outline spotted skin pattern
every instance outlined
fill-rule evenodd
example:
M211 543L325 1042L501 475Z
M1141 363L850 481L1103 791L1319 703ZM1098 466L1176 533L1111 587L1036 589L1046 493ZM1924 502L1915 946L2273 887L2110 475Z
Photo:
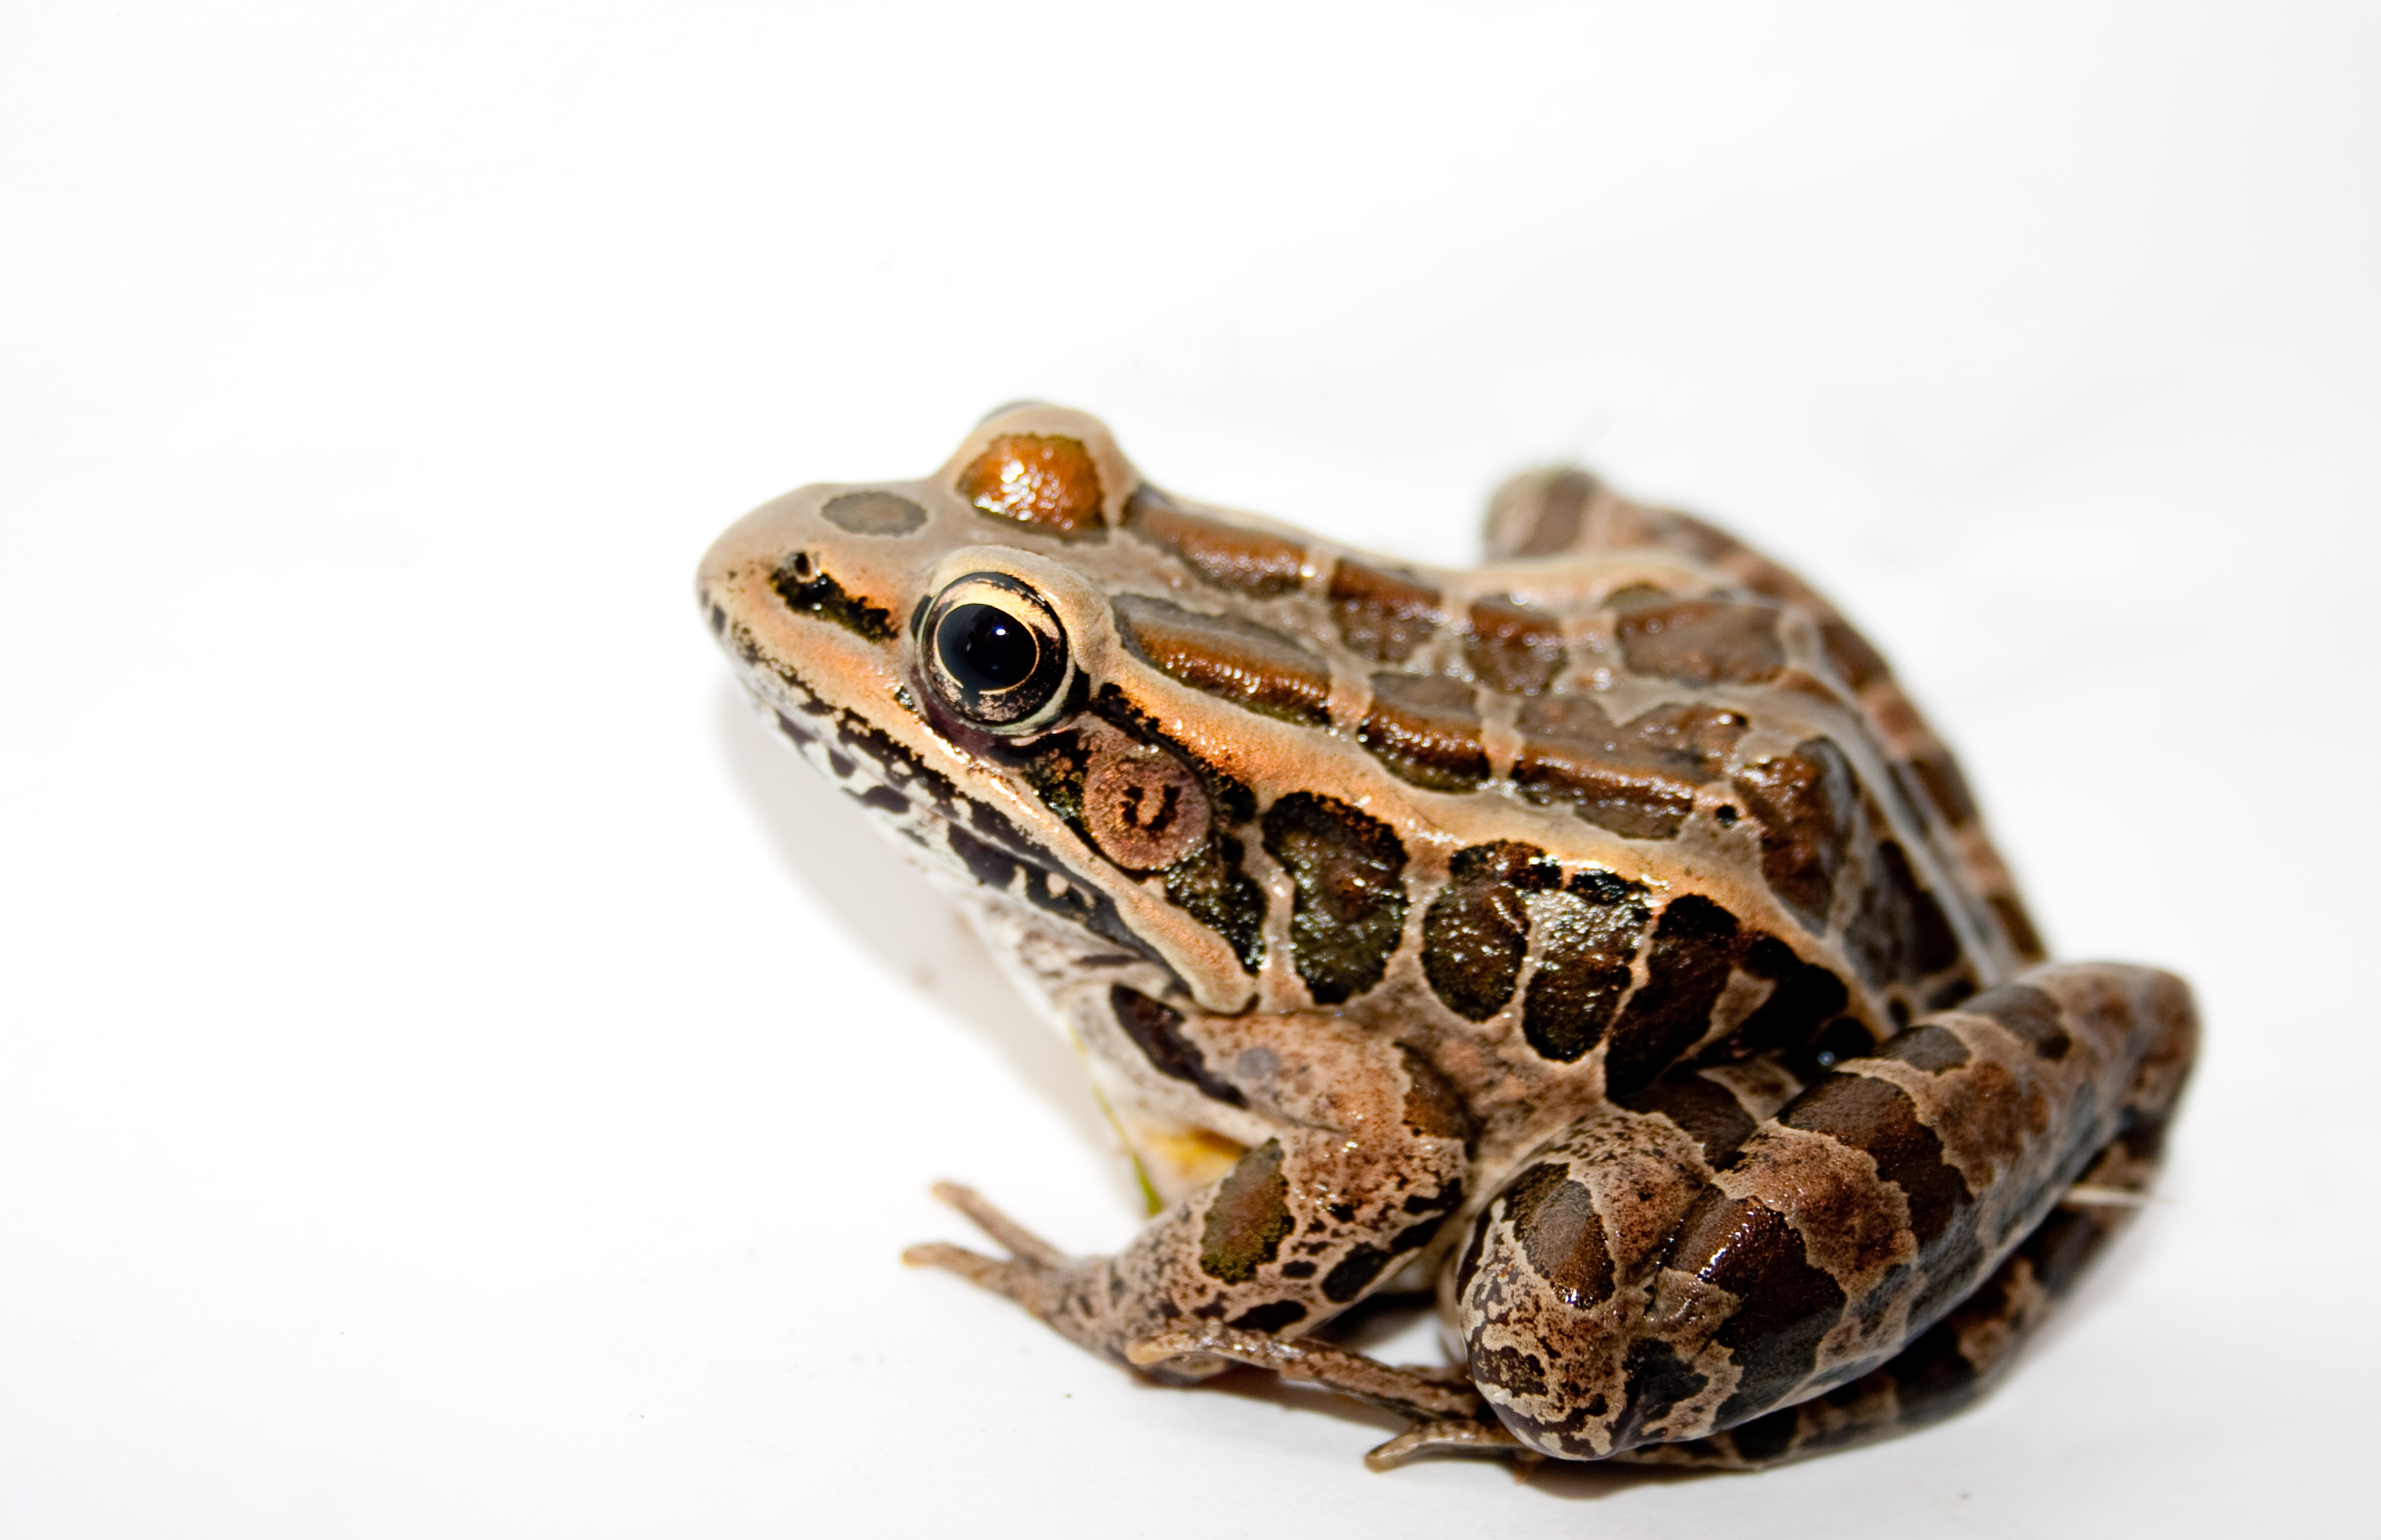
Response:
M1746 1468L1842 1447L1934 1421L1979 1394L2118 1227L2148 1183L2195 1045L2189 992L2167 973L2108 963L2049 965L1955 764L1865 640L1801 581L1698 519L1630 503L1575 470L1517 477L1491 504L1487 564L1465 572L1413 568L1159 492L1084 415L1033 405L995 414L924 481L804 488L754 512L718 541L697 579L706 619L776 729L955 896L1023 990L1080 1048L1151 1198L1150 1222L1115 1256L1066 1257L965 1188L943 1189L1007 1254L929 1244L909 1253L1006 1294L1081 1346L1173 1383L1247 1363L1398 1411L1410 1427L1370 1457L1380 1467L1428 1451ZM1379 1289L1432 1284L1465 1361L1447 1370L1395 1369L1307 1335ZM1014 603L1027 642L978 683L1023 691L995 710L957 689L934 600L959 581Z

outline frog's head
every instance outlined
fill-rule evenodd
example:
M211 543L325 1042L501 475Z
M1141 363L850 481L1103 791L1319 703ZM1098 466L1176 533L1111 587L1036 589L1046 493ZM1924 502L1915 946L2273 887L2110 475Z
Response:
M1096 949L1133 951L1168 966L1209 1008L1233 1009L1250 1000L1264 948L1265 895L1243 869L1245 826L1302 762L1332 687L1329 664L1296 638L1226 613L1232 600L1208 590L1218 571L1255 594L1293 593L1313 571L1303 545L1290 532L1191 513L1146 487L1102 424L1081 413L1038 405L1002 410L982 423L938 472L920 482L807 486L756 509L717 541L700 568L698 594L711 626L781 730L859 803L953 878L991 888L1079 928Z

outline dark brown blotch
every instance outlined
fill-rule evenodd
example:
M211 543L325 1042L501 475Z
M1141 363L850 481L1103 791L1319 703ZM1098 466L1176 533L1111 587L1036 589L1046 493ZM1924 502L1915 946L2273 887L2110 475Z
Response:
M1585 514L1598 488L1595 480L1577 468L1565 470L1519 478L1502 490L1490 516L1491 552L1498 556L1522 559L1560 556L1571 550L1585 531Z
M1707 1032L1711 1015L1744 943L1736 916L1702 895L1687 894L1673 899L1663 911L1654 931L1646 983L1632 996L1615 1030L1605 1065L1607 1095L1623 1097L1651 1082Z
M1692 1204L1670 1246L1667 1265L1693 1273L1738 1297L1738 1307L1717 1333L1717 1340L1731 1351L1742 1375L1736 1390L1722 1406L1717 1418L1723 1426L1750 1419L1789 1393L1812 1373L1819 1342L1840 1317L1847 1296L1828 1273L1810 1263L1800 1237L1782 1215L1753 1199L1732 1199L1708 1187Z
M1499 1346L1473 1351L1468 1365L1474 1380L1484 1387L1493 1387L1505 1390L1508 1395L1534 1397L1545 1395L1547 1387L1542 1360L1515 1348Z
M1918 981L1951 966L1960 958L1958 939L1935 897L1921 885L1901 845L1889 839L1876 844L1857 911L1845 930L1845 954L1864 979L1873 985Z
M1778 609L1769 606L1718 600L1685 600L1635 606L1622 613L1618 627L1624 659L1632 671L1695 685L1759 683L1774 678L1784 668L1785 655L1777 635Z
M1343 559L1337 564L1326 593L1342 640L1350 650L1374 662L1402 663L1419 644L1432 637L1438 626L1441 597L1438 591L1412 577Z
M961 472L956 484L959 495L984 515L1020 522L1067 537L1103 536L1103 490L1092 454L1080 440L1061 435L1008 434L994 438L983 453Z
M1423 923L1423 969L1434 989L1449 1008L1471 1021L1484 1021L1502 1009L1513 994L1527 951L1530 918L1522 894L1552 888L1559 881L1559 867L1538 847L1507 841L1467 848L1452 858L1449 883L1426 911Z
M1259 972L1264 953L1265 898L1262 887L1243 871L1244 847L1238 837L1215 833L1201 849L1166 869L1163 876L1167 900L1223 937L1246 972L1252 976Z
M2027 911L2014 895L2003 892L1987 895L1987 903L2000 924L2017 959L2021 962L2038 961L2046 956L2046 949Z
M1553 617L1524 605L1509 596L1500 595L1476 600L1469 608L1466 661L1483 683L1502 692L1534 695L1544 690L1562 663L1565 651L1559 625Z
M1571 882L1566 898L1547 903L1536 947L1536 965L1524 996L1523 1036L1537 1055L1555 1062L1578 1062L1601 1042L1630 982L1631 965L1651 913L1641 887L1608 873L1592 872Z
M1202 614L1148 596L1123 594L1113 602L1122 638L1135 655L1178 680L1255 712L1313 727L1326 723L1330 679L1327 665L1287 634L1239 617Z
M1813 738L1797 745L1793 752L1765 758L1741 768L1731 782L1760 823L1764 876L1773 891L1810 933L1823 933L1835 894L1835 883L1845 863L1854 825L1857 792L1851 769L1838 747L1826 738Z
M1889 667L1880 654L1850 626L1838 617L1820 622L1819 630L1822 649L1832 669L1855 694L1864 691L1872 684L1889 678Z
M1647 1337L1632 1342L1622 1364L1628 1398L1611 1430L1612 1448L1617 1452L1661 1437L1660 1422L1677 1404L1703 1391L1709 1379L1679 1357L1669 1342Z
M1306 1318L1309 1313L1305 1305L1296 1301L1284 1300L1256 1305L1227 1323L1231 1327L1273 1335Z
M1111 1009L1119 1026L1160 1074L1193 1084L1209 1097L1237 1106L1247 1105L1240 1089L1213 1073L1197 1045L1182 1034L1183 1013L1133 989L1118 984L1110 992Z
M1218 1183L1205 1216L1200 1259L1201 1271L1228 1285L1251 1281L1260 1267L1276 1260L1280 1243L1295 1227L1287 1204L1288 1184L1282 1171L1283 1151L1278 1139L1270 1141L1243 1155Z
M1938 749L1910 760L1910 768L1946 823L1955 828L1972 821L1977 816L1973 798L1960 767L1948 751Z
M2072 1038L2064 1027L2060 1008L2049 994L2031 985L2013 984L2001 985L1970 998L1960 1006L1961 1012L1984 1016L1995 1021L2029 1045L2039 1057L2054 1061L2062 1059L2072 1046Z
M1972 1202L1964 1179L1944 1159L1939 1138L1921 1121L1910 1095L1890 1082L1840 1071L1829 1075L1794 1100L1778 1117L1783 1125L1825 1135L1872 1155L1880 1177L1900 1186L1909 1201L1911 1227L1923 1249L1940 1239Z
M1606 1232L1587 1188L1569 1179L1567 1167L1544 1161L1529 1168L1507 1187L1503 1215L1532 1267L1567 1307L1587 1309L1611 1295L1615 1277Z
M1477 1140L1479 1123L1451 1082L1412 1047L1399 1045L1400 1057L1407 1075L1408 1088L1402 1109L1402 1118L1409 1130L1423 1137L1460 1140L1469 1154Z
M1956 1033L1942 1026L1928 1023L1897 1034L1879 1048L1877 1057L1901 1062L1930 1073L1940 1073L1967 1064L1972 1057L1966 1045Z
M1632 1095L1621 1099L1620 1105L1632 1111L1660 1114L1696 1142L1706 1163L1716 1170L1728 1167L1758 1124L1730 1091L1695 1071L1687 1070L1664 1076Z
M1716 777L1732 748L1750 724L1743 715L1720 708L1685 704L1661 704L1618 727L1590 696L1533 697L1523 704L1517 723L1526 740L1513 772L1514 782L1530 800L1543 804L1568 801L1581 817L1618 834L1640 838L1673 838L1692 809L1696 788Z
M1473 790L1488 777L1489 766L1471 687L1456 678L1380 672L1372 676L1373 700L1356 736L1382 764L1401 778L1426 788L1459 792Z
M1124 527L1133 534L1176 555L1203 580L1214 585L1263 598L1296 592L1303 582L1307 559L1305 546L1286 537L1184 510L1160 491L1144 483L1130 497L1124 514Z
M1737 965L1750 975L1773 981L1771 992L1721 1045L1705 1057L1738 1060L1777 1049L1801 1046L1812 1041L1825 1024L1843 1011L1849 1003L1849 990L1842 979L1825 966L1803 959L1777 937L1763 934L1752 936Z
M1293 964L1317 1004L1337 1005L1378 984L1401 936L1408 901L1401 877L1408 857L1390 825L1337 800L1305 792L1293 792L1276 801L1263 820L1264 847L1290 874L1295 889L1290 932Z

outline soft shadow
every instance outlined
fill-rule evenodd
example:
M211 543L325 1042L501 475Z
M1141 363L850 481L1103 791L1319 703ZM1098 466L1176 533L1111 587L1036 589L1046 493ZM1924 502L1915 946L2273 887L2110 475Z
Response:
M722 683L714 714L718 740L740 791L766 828L780 864L864 954L986 1037L1021 1081L1059 1113L1096 1157L1115 1166L1115 1135L1097 1108L1081 1062L1068 1044L1021 998L956 913L953 900L929 885L849 801L785 743L732 683ZM1126 1174L1118 1172L1118 1190L1128 1192Z
M1420 1457L1409 1466L1442 1462L1500 1467L1513 1473L1519 1483L1550 1498L1567 1501L1593 1501L1642 1486L1715 1479L1743 1473L1546 1460L1526 1468L1493 1456L1445 1453ZM1286 1412L1324 1415L1369 1436L1365 1443L1350 1448L1352 1457L1404 1431L1409 1424L1398 1414L1323 1388L1288 1383L1276 1375L1255 1368L1234 1367L1188 1388L1192 1392L1212 1392L1274 1406ZM1371 1297L1314 1331L1316 1338L1348 1350L1363 1352L1408 1333L1435 1309L1433 1296L1420 1291ZM1136 1375L1142 1387L1157 1393L1184 1394L1184 1387L1166 1387ZM1395 1481L1400 1473L1393 1470L1377 1479Z
M1402 1472L1422 1464L1445 1462L1502 1467L1513 1473L1517 1482L1547 1497L1567 1501L1593 1501L1642 1486L1717 1479L1742 1473L1545 1460L1527 1469L1496 1457L1463 1454L1438 1454L1421 1457L1403 1468L1381 1473L1376 1479L1395 1482ZM1290 1384L1260 1369L1235 1367L1189 1388L1191 1393L1218 1393L1298 1413L1319 1414L1362 1432L1364 1442L1350 1447L1350 1459L1406 1430L1407 1421L1392 1412L1322 1388ZM1154 1393L1181 1394L1184 1390L1141 1378L1140 1385Z

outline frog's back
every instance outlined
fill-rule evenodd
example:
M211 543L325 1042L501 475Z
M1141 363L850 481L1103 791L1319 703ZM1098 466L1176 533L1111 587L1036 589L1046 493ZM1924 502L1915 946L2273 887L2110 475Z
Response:
M1273 522L1171 496L1142 481L1095 420L1032 406L988 419L935 477L879 490L807 489L754 550L754 634L786 624L775 599L833 581L837 602L892 618L923 614L929 576L984 547L1010 547L1050 593L1093 678L1048 728L952 753L928 716L875 709L872 728L946 752L944 773L1022 812L1011 848L1106 896L1115 935L1167 966L1187 1000L1211 1011L1336 1011L1392 1034L1435 1063L1483 1125L1488 1151L1518 1151L1587 1101L1639 1094L1679 1060L1782 1062L1799 1079L2017 971L2039 951L1952 763L1856 631L1793 576L1691 518L1628 503L1576 471L1520 477L1491 507L1488 564L1464 572L1408 566L1327 544ZM1154 797L1177 785L1204 806L1207 834L1180 849L1142 849L1099 815L1100 787ZM866 499L889 495L904 509L897 540L871 525ZM885 686L910 669L884 623Z

